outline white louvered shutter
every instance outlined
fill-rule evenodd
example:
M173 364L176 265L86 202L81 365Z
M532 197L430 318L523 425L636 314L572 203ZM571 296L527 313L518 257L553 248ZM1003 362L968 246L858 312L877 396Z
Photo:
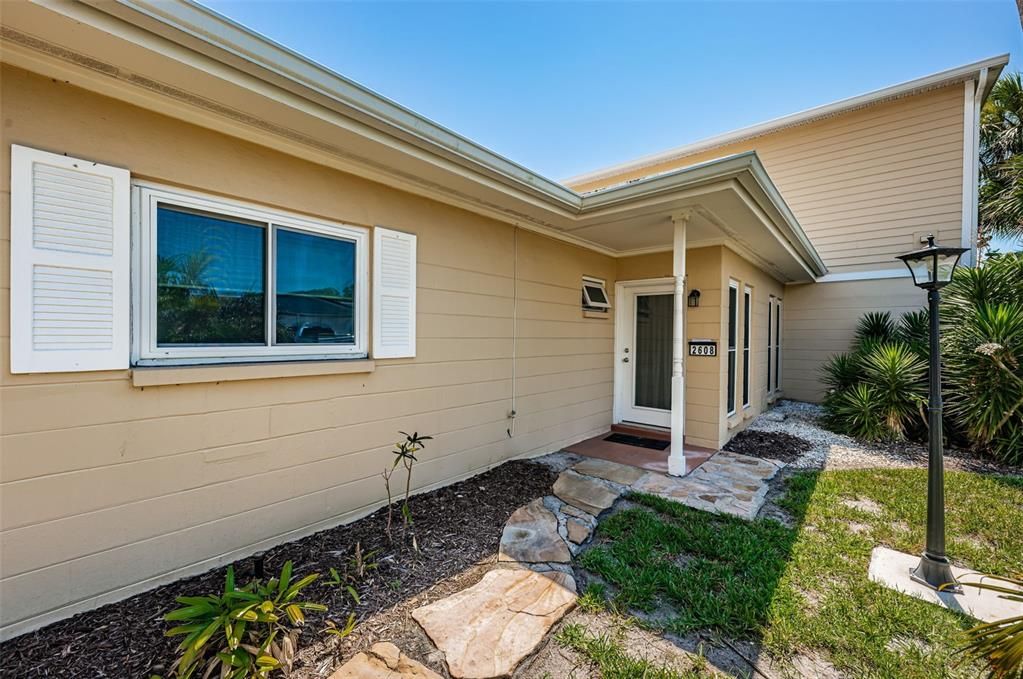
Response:
M130 174L126 170L19 146L11 146L11 373L64 372L121 369L129 367L130 261Z
M416 348L416 235L375 227L374 232L373 283L373 357L380 358L415 357Z

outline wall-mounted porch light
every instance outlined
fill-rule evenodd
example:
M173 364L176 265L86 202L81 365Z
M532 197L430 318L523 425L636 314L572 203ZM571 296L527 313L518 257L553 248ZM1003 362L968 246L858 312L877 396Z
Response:
M699 307L699 302L701 294L698 289L693 289L689 294L687 299L687 303L688 307Z

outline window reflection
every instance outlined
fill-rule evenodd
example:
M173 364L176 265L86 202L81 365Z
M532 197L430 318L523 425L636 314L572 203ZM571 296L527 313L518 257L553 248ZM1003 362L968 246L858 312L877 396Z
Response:
M276 242L276 344L316 343L321 344L354 344L355 244L350 241L277 228L275 232Z
M157 211L157 345L240 345L265 343L265 227L180 209L160 206Z

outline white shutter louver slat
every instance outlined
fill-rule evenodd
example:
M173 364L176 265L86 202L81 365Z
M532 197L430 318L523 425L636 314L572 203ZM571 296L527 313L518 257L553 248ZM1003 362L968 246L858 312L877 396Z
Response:
M383 228L377 226L374 230L373 305L373 354L375 358L415 357L416 245L416 236Z
M129 203L130 175L126 170L15 145L11 146L11 373L86 371L128 368L129 359Z

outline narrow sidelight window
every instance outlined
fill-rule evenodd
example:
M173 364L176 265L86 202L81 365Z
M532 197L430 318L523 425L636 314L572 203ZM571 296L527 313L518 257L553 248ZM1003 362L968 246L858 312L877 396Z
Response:
M738 285L735 281L729 283L728 312L728 334L727 377L727 410L729 416L736 412L736 387L737 353L738 289Z
M773 368L773 322L775 303L775 298L772 294L768 301L767 328L767 355L766 388L768 395L773 391L772 377L774 373Z
M775 301L774 312L774 350L773 352L774 366L773 378L774 376L773 389L775 392L780 390L781 359L780 361L781 351L782 315L782 300L779 299Z
M751 319L751 310L752 290L747 285L744 289L743 302L743 375L742 382L743 408L750 407L750 381L751 377L750 372L751 363L750 359Z

